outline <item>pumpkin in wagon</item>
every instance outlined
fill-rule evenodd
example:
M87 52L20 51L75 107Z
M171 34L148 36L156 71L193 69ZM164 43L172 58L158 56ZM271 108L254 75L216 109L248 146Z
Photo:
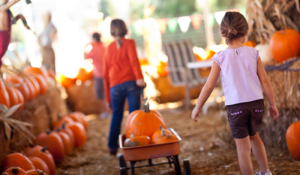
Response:
M131 147L140 146L149 145L150 143L150 138L147 136L136 136L136 137L132 134L130 138L127 138L124 142L124 146L127 147Z
M153 144L159 144L173 142L177 141L178 139L175 135L171 134L167 134L165 129L163 128L162 127L161 131L157 131L161 133L157 135L156 133L155 136L152 141Z

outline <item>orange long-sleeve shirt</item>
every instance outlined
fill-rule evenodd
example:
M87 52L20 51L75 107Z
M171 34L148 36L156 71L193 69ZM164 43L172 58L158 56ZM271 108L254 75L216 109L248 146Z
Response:
M121 38L122 42L123 40L123 44L118 50L116 42L111 43L108 47L104 58L104 65L103 69L104 85L106 98L107 102L110 102L110 88L116 85L123 83L127 81L135 81L139 79L143 79L143 75L141 70L140 65L137 54L135 42L134 40L130 39Z

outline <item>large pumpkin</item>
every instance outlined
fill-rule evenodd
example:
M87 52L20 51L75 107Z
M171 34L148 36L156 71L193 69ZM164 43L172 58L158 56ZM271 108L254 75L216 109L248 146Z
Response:
M275 32L271 38L270 43L270 48L273 58L276 62L280 63L290 58L298 56L300 53L300 36L298 32L292 29L285 29L287 30L282 30Z
M131 135L132 134L135 136L147 136L150 138L151 138L154 132L160 129L159 125L160 125L165 128L165 123L162 117L163 116L158 115L158 113L153 111L149 109L149 102L148 104L144 106L144 110L138 110L137 112L133 112L134 116L127 117L131 120L126 121L127 125L125 128L126 133L126 137L129 138Z
M68 123L66 126L66 128L69 128L73 133L75 141L75 147L78 148L82 148L85 144L87 138L86 131L84 127L81 123L75 122L71 123Z
M77 112L73 112L66 115L71 118L73 121L81 123L85 128L86 130L88 127L88 123L87 123L85 114L81 113L83 112L75 111Z
M7 169L1 174L4 175L27 175L27 173L22 168L18 167L11 167Z
M33 157L37 157L43 160L47 165L49 169L49 175L55 175L56 168L55 164L54 159L51 153L47 150L47 146L43 147L39 145L36 145L36 146L32 148L28 148L24 150L26 156Z
M32 162L36 169L42 170L48 175L50 175L50 172L48 166L41 158L37 157L28 157L31 162Z
M8 109L10 106L10 104L9 95L7 91L4 83L1 77L0 79L0 104L2 104L6 106Z
M26 74L39 74L45 78L46 80L48 76L48 74L47 70L43 67L38 68L36 67L26 67L24 71Z
M9 96L9 101L10 103L9 102L9 107L19 104L19 101L18 96L14 87L6 86L6 89Z
M22 93L23 96L25 101L26 101L30 100L31 96L31 93L28 86L24 81L23 79L17 76L10 76L12 77L7 77L7 79L5 81L9 83L14 84L18 90Z
M1 172L10 167L19 167L26 171L28 170L35 169L35 168L30 160L25 156L20 153L14 153L6 155L6 156L3 161L1 167Z
M289 126L288 130L287 128L286 136L286 140L288 148L288 149L290 153L294 159L300 161L300 122L296 122Z
M48 130L44 133L41 133L41 134L37 136L35 140L36 144L43 146L47 146L48 151L51 153L55 161L58 162L63 159L63 158L65 154L65 150L63 141L59 135L55 132L52 132Z

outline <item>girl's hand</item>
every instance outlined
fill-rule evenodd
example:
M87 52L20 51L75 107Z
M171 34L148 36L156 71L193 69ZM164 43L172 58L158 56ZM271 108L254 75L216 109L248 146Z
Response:
M269 109L270 115L273 119L274 122L279 116L279 113L277 107L274 105L272 105L272 107L271 105Z
M146 87L146 84L143 79L138 79L136 82L137 86L142 87Z
M196 118L199 114L200 113L200 109L196 107L195 107L192 112L191 118L196 122L198 122L198 120Z

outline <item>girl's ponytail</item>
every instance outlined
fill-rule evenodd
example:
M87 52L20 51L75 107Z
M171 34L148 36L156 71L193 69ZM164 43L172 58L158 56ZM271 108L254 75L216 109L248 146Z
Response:
M123 20L119 19L114 19L113 21L112 19L111 26L111 35L115 37L116 39L117 47L118 49L123 45L123 41L120 39L122 38L128 33L126 25Z
M116 37L116 41L118 50L123 44L123 43L120 39L119 30L120 32L119 28L116 28L116 35L115 33Z

